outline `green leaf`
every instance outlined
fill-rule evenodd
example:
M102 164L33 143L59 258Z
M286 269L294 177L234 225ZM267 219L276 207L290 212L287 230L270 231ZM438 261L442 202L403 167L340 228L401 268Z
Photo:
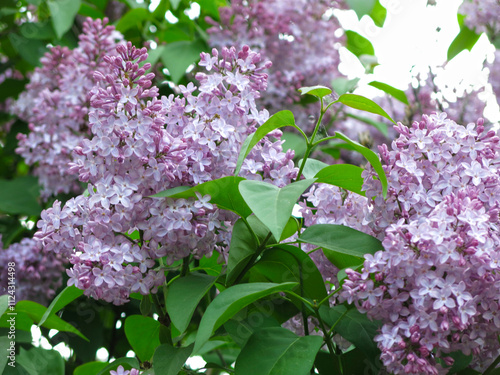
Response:
M82 4L79 11L79 15L81 16L90 17L94 19L104 18L105 14L99 9L86 3L82 3Z
M182 0L170 0L170 3L172 7L172 9L176 10L178 7L181 1Z
M464 17L463 15L458 14L458 21L460 26L460 30L458 34L449 46L447 54L447 60L449 61L452 59L462 51L466 49L470 51L479 39L480 35L466 26L463 21Z
M212 18L216 20L220 20L219 9L219 8L223 7L228 6L228 4L227 0L196 0L196 1L200 6L202 11L203 11L209 14Z
M96 361L87 363L84 364L79 366L74 370L73 375L94 375L96 374L105 368L108 364L104 362L101 362Z
M38 39L43 40L52 39L56 36L52 27L48 22L25 22L20 27L20 31L22 36L28 39Z
M64 375L65 371L65 364L63 359L57 351L53 350L47 350L37 347L33 347L28 351L21 347L19 355L16 356L16 362L20 365L31 375Z
M195 40L193 41L180 41L171 43L166 45L161 56L162 61L168 70L171 78L174 83L178 83L184 76L189 66L200 60L200 53L208 49L205 43L200 40Z
M10 357L11 345L11 338L10 340L8 336L0 336L0 348L2 355L0 358L0 372L3 373L4 369L8 362L12 361L9 357ZM15 349L15 344L14 347Z
M242 319L238 316L228 321L224 324L224 328L233 340L239 347L243 347L254 332L263 328L277 327L281 326L276 318L257 309L258 310L251 311Z
M7 294L0 296L0 316L1 316L6 312L9 305L9 295Z
M9 32L8 37L10 42L13 47L26 62L33 66L41 66L40 59L48 49L45 43L39 40L31 39L26 38L17 34L13 32Z
M251 283L249 284L241 284L232 286L224 290L214 299L205 312L200 323L195 342L194 353L197 353L202 346L206 343L214 331L243 308L256 301L262 298L278 292L281 292L293 289L298 284L294 283L273 284L275 283Z
M303 193L314 181L314 179L306 179L288 185L281 188L279 188L269 183L253 180L246 180L241 182L239 186L240 193L259 220L270 230L276 239L280 239L283 231L291 215L293 208L297 201Z
M10 214L39 215L41 211L41 208L38 202L39 192L38 180L32 176L26 176L22 177L19 177L13 180L8 180L0 179L0 211Z
M140 311L143 316L148 316L152 310L152 306L151 297L150 295L143 295L141 299L140 306Z
M245 218L250 215L252 211L247 204L240 193L238 187L241 181L245 180L243 177L227 176L222 178L206 182L193 187L185 187L181 186L158 193L152 196L158 198L165 197L169 197L173 199L188 198L197 198L196 193L197 191L203 196L208 195L212 196L210 202L217 205L221 209L229 210Z
M332 81L332 85L333 89L338 95L342 95L346 93L351 92L355 89L360 79L358 78L352 79L350 80L346 78L340 77Z
M403 103L407 105L409 105L409 103L406 95L405 92L399 89L393 87L385 83L377 81L373 81L368 84L387 93Z
M255 255L259 245L243 220L239 219L233 226L231 241L229 250L227 270L226 283L228 285L232 285ZM266 232L268 229L262 224L261 224ZM253 217L255 216L249 216L249 219Z
M376 103L369 99L359 95L353 94L345 94L341 95L335 103L339 102L350 107L355 109L359 109L364 111L380 115L384 117L396 125L396 122Z
M24 312L34 323L38 324L44 315L47 310L48 309L44 306L35 302L23 300L18 302L15 307L15 312L19 313ZM75 334L87 341L89 340L73 326L55 315L49 315L41 326L50 329L54 329L59 331L70 332Z
M23 92L28 81L24 80L13 79L7 78L0 85L0 102L4 101L8 98L12 98L17 99L18 95Z
M329 165L321 161L315 159L309 158L308 158L304 167L303 171L303 175L308 179L314 178L319 171L329 166ZM298 165L302 165L303 159L301 159L298 163Z
M346 48L356 56L359 57L363 55L369 55L374 56L375 54L374 48L371 42L367 39L359 34L355 32L350 30L345 30L347 40L346 43Z
M139 359L142 361L151 361L156 348L160 345L159 335L160 327L160 323L156 320L152 318L139 315L131 315L126 318L124 326L125 334L129 343Z
M149 49L148 52L148 57L145 61L145 63L149 63L153 66L157 63L161 56L164 50L165 46L164 45L160 45L155 48L157 49Z
M192 272L184 277L179 278L173 281L168 290L166 301L166 305L167 311L175 327L182 333L186 330L197 306L203 297L210 289L214 284L216 277L200 273Z
M51 15L51 19L53 27L58 39L61 39L64 34L73 26L74 19L78 12L80 8L81 4L81 0L47 0L47 4L49 8Z
M322 98L332 93L332 91L330 88L323 86L313 86L309 87L304 87L297 89L301 92L301 96L306 94L318 97L318 98Z
M287 126L291 126L295 128L300 130L296 124L294 118L293 113L287 110L283 110L274 114L252 134L249 135L243 143L240 152L235 170L233 175L237 176L240 170L244 160L250 152L255 145L261 140L269 133L276 129Z
M343 268L356 265L363 262L363 258L365 254L373 254L379 250L384 250L381 241L374 237L349 227L341 225L329 224L318 224L308 227L301 235L298 241L310 243L323 248L324 254L328 258L330 252L339 253L355 257L359 259L347 258L341 258L357 262L353 264L334 264L339 268Z
M324 280L321 274L312 260L305 252L297 247L288 245L279 245L279 247L272 248L265 251L260 259L251 269L254 272L258 272L269 281L277 283L290 282L297 282L301 287L302 291L296 290L295 292L304 297L313 300L321 300L327 296Z
M257 331L251 336L238 357L235 366L235 375L279 375L284 374L305 375L309 374L313 365L315 357L321 346L323 341L320 336L308 336L300 337L285 328L277 327L272 327Z
M465 369L471 362L473 358L473 354L467 355L464 354L460 351L456 351L451 353L446 354L446 356L450 356L454 359L454 363L453 364L449 369L448 373L450 374L454 374ZM448 367L443 363L442 363L444 368Z
M388 125L385 123L378 121L372 119L367 117L355 115L350 113L347 113L346 115L359 121L361 121L376 128L380 133L386 137L389 137L388 129Z
M281 139L285 141L282 146L284 152L290 149L294 150L295 154L295 158L302 157L305 153L306 149L306 145L305 141L303 137L295 133L289 132L283 132Z
M169 344L163 344L157 348L154 354L153 361L153 367L155 374L168 375L177 375L189 357L192 352L193 348L193 344L187 347L175 348Z
M387 15L387 9L383 6L381 5L379 0L376 0L372 10L369 15L371 17L374 22L376 26L381 27L383 26Z
M334 136L328 138L333 139L340 139L344 141L356 151L362 154L367 160L371 164L378 176L382 186L383 196L385 198L387 194L388 185L387 178L381 163L377 154L376 154L371 150L352 140L340 132L336 132Z
M337 164L328 166L322 169L315 175L316 183L325 183L340 187L363 196L366 194L362 190L362 186L364 181L361 175L364 169L357 166L348 164Z
M83 295L83 290L79 289L73 285L68 286L56 296L47 309L40 320L37 326L41 326L46 321L49 316L53 315L67 305L82 295Z
M136 358L131 358L126 357L122 358L119 358L109 364L100 371L97 375L109 375L111 370L116 370L119 366L123 366L124 370L129 370L133 368L138 369L140 368L140 364Z
M337 305L331 308L327 307L320 309L320 313L324 321L330 326L335 325L335 331L352 343L364 353L368 358L373 360L379 357L380 353L375 342L372 340L377 333L381 322L369 320L365 314L362 314L354 307L347 308L343 305Z
M135 8L137 9L132 9L126 13L123 17L120 18L116 25L116 29L122 33L123 33L132 28L135 27L140 30L141 28L142 22L151 18L151 13L147 9L143 8Z

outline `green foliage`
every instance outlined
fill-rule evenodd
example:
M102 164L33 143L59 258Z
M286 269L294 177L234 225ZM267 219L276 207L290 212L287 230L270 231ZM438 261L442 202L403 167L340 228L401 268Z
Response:
M153 363L153 367L155 374L170 375L177 375L188 358L192 352L193 344L187 347L179 348L174 347L169 344L163 344L157 348L154 354Z
M370 85L381 90L407 105L409 105L409 103L406 95L404 91L395 88L385 83L376 81L373 81L368 84Z
M475 44L481 36L474 31L469 29L464 23L464 16L459 14L458 15L458 22L460 26L460 30L458 34L452 42L449 47L447 54L447 59L451 60L462 51L466 49L470 51Z
M374 56L375 52L374 48L372 44L369 40L357 33L351 30L346 30L346 35L347 39L346 48L356 56L359 57L363 55L369 55Z
M163 50L161 57L163 63L170 73L171 78L174 83L179 83L181 79L190 65L198 61L200 57L200 53L208 49L205 43L199 39L194 41L179 41L167 44Z
M63 289L54 299L49 306L37 325L42 326L49 316L53 315L67 305L72 302L79 297L83 295L83 290L76 288L73 284Z
M242 350L236 361L235 370L235 375L268 375L289 374L304 375L309 374L314 362L315 357L322 344L322 338L318 336L310 336L300 337L286 329L279 327L272 327L259 330L252 335Z
M172 322L177 329L182 333L187 329L196 308L198 304L205 295L211 289L216 279L216 277L200 273L193 272L183 277L179 278L173 281L169 286L166 301L166 308Z
M64 375L65 372L64 361L60 354L54 350L46 350L41 348L33 347L27 350L21 347L19 353L16 357L16 363L22 366L26 370L29 375L44 375L48 374L55 375Z
M126 318L125 323L125 332L127 339L137 356L142 361L151 361L156 348L160 345L159 335L160 329L160 323L156 320L152 318L139 315L133 315Z
M280 238L291 215L295 204L304 191L314 182L314 179L302 180L280 188L276 186L265 182L252 180L242 181L239 186L240 192L244 199L257 217L271 232L276 239Z
M346 0L346 2L352 10L356 12L358 19L361 19L365 15L369 16L374 22L376 26L381 27L383 26L387 14L387 10L381 5L379 0Z
M47 0L47 4L50 11L52 24L55 32L58 39L61 39L64 34L70 29L73 24L75 16L76 16L80 8L81 4L81 0Z

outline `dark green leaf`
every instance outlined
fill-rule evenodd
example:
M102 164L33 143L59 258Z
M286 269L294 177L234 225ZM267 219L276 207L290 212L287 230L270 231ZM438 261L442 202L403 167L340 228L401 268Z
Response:
M160 327L160 323L156 320L152 318L139 315L131 315L126 318L124 328L126 337L137 356L142 361L151 361L151 360L156 349L160 344L159 335Z
M44 306L35 302L23 300L18 302L15 307L15 311L18 313L25 312L34 323L38 324L44 315L47 310L48 309ZM49 315L41 326L50 329L54 329L59 331L70 332L75 334L84 339L88 341L88 339L73 326L55 315Z
M214 299L205 312L200 323L195 342L194 352L197 353L208 340L214 331L243 308L256 301L262 298L278 292L281 292L293 289L298 284L294 283L273 284L275 283L252 283L248 284L241 284L232 286L224 290Z
M40 320L37 326L41 326L46 320L49 316L53 315L67 305L79 297L83 294L83 290L79 289L73 285L68 286L56 296L47 309Z
M357 166L348 164L336 164L325 167L315 174L316 183L325 183L340 187L363 196L366 194L362 190L362 186L364 181L361 176L363 169Z
M345 94L340 96L336 103L339 102L350 107L355 109L359 109L364 111L380 115L384 117L396 125L396 122L376 103L369 99L359 95L353 94Z
M459 14L458 15L458 21L460 26L460 30L458 34L455 38L450 45L448 49L447 56L448 61L452 59L462 51L466 49L470 51L479 39L480 35L474 31L468 28L463 22L464 16Z
M85 363L85 364L79 366L74 370L73 375L94 375L98 373L108 365L107 363L94 361L94 362Z
M229 252L228 259L226 282L227 285L232 285L234 282L256 254L259 245L243 220L239 219L235 224L233 228ZM264 231L268 230L263 224L259 224L264 227ZM251 215L249 219L255 216Z
M37 347L33 347L27 351L21 347L19 355L16 356L16 362L24 368L31 375L64 375L65 371L65 364L63 359L57 351L53 350L47 350Z
M335 325L335 331L352 343L358 348L370 359L375 359L379 357L380 353L373 339L379 329L380 323L378 322L369 320L367 316L359 312L355 307L347 308L343 305L337 305L331 308L326 308L320 309L320 313L322 317L329 326Z
M6 78L0 85L0 102L6 101L4 99L10 98L17 99L18 95L24 90L27 82L26 80L21 80Z
M52 39L56 37L56 36L52 27L48 22L26 22L21 25L20 30L22 36L28 39L39 39L43 40Z
M116 25L117 30L123 33L128 30L134 27L141 29L142 22L143 22L151 18L151 14L147 9L143 8L135 8L137 9L132 9L126 13L123 17L121 17Z
M373 151L350 139L346 136L340 132L336 132L334 136L329 138L334 139L340 139L347 143L356 151L362 154L367 160L371 164L378 176L382 186L382 190L384 198L386 197L387 193L388 185L387 178L379 158Z
M46 44L39 40L28 39L13 32L9 32L8 37L10 42L13 47L26 62L33 66L40 66L40 59L48 49L47 50Z
M453 364L449 369L448 373L450 374L454 374L459 372L465 369L471 362L473 358L473 354L467 355L463 354L461 351L456 351L445 355L454 358L454 362ZM443 367L447 367L443 362Z
M260 259L252 268L252 272L258 272L264 276L268 281L277 283L290 282L295 282L300 283L302 290L296 290L296 293L311 300L321 300L327 296L324 280L321 274L312 260L304 251L294 246L281 245L278 247L269 249L265 251Z
M209 14L213 19L218 20L220 19L219 12L219 8L223 7L228 6L228 4L227 0L196 0L196 1L200 6L202 10L203 11Z
M169 344L163 344L157 348L154 354L153 363L153 367L155 374L168 375L177 375L191 354L193 349L193 345L186 347L179 348L175 348Z
M269 133L276 129L287 126L291 126L297 129L299 129L295 123L293 113L287 110L282 111L278 112L272 116L252 134L249 135L244 142L241 148L236 167L234 173L236 177L240 170L244 160L250 152L255 145L261 140Z
M81 4L81 0L47 0L47 4L49 8L51 14L51 18L52 24L58 39L61 39L64 34L73 26L74 19L78 12L80 8Z
M240 183L239 189L242 196L259 220L270 230L276 239L280 239L284 229L291 215L294 206L299 198L303 193L314 181L314 179L306 179L288 185L281 188L279 188L269 183L253 180L245 180Z
M409 105L409 103L406 95L404 91L401 90L393 87L385 83L376 81L373 81L368 84L370 85L381 90L407 105Z
M356 56L359 57L363 55L369 55L374 56L375 54L374 48L371 42L367 39L359 34L355 32L350 30L346 30L346 38L347 36L346 48Z
M167 197L174 199L185 198L197 198L196 193L197 191L203 196L210 195L211 199L210 202L217 205L221 209L225 209L234 212L240 216L245 217L249 216L252 212L240 193L238 187L241 181L245 180L243 177L228 176L215 180L209 181L193 187L178 187L158 193L151 197L158 197L156 198Z
M263 328L280 327L280 323L271 315L259 310L248 312L248 316L243 319L235 317L236 318L231 319L224 324L224 327L230 336L239 347L243 347L254 332Z
M306 94L318 97L318 98L322 98L332 93L332 91L330 88L323 86L313 86L309 87L303 87L298 89L301 93L301 95L305 95Z
M309 374L314 362L316 355L322 344L322 338L318 336L310 336L300 337L288 330L280 327L272 327L259 330L252 335L242 350L236 361L235 368L235 375L279 375L284 374L305 375Z
M150 295L149 295L142 296L142 297L140 305L140 311L143 316L149 316L152 310L152 306L151 297Z
M380 240L367 234L346 226L331 224L317 224L309 227L300 236L299 241L310 243L323 248L325 255L328 259L330 252L338 253L354 257L356 258L350 258L341 257L340 260L352 262L355 264L334 264L339 268L343 268L357 265L363 262L363 258L364 254L374 254L376 251L384 249Z
M182 333L186 330L197 306L205 294L210 290L216 279L216 277L191 271L187 276L176 279L172 283L168 288L166 303L167 312L176 328Z
M86 3L82 3L82 4L79 11L79 15L94 18L92 19L97 19L104 18L105 14L99 9Z
M178 83L185 74L189 66L197 62L200 58L200 53L208 49L205 43L200 40L196 40L192 41L180 41L171 43L166 45L161 56L162 61L168 70L171 78L174 83Z
M41 208L38 202L39 192L39 188L37 178L30 176L25 176L10 180L6 180L0 179L0 211L11 214L39 215L41 211Z

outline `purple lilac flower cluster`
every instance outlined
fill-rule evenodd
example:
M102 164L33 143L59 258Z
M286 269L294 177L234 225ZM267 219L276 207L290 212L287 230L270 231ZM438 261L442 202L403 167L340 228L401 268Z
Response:
M485 33L490 37L500 34L500 8L498 0L465 0L460 7L458 11L461 14L465 15L464 22L467 26L469 28L479 33Z
M497 356L500 348L497 338L500 331L499 306L500 287L498 250L500 242L498 235L500 198L498 166L500 162L500 140L494 131L485 129L482 119L466 126L458 125L444 114L425 116L409 128L399 123L396 129L400 135L392 144L392 152L384 145L379 148L390 187L386 201L382 198L381 187L370 167L364 171L366 196L372 198L365 219L375 235L382 239L385 250L366 256L363 269L359 272L350 270L339 299L355 304L360 311L367 313L369 317L384 322L381 331L375 338L382 353L381 359L390 372L396 374L445 374L453 360L448 354L457 351L474 355L474 367L483 368Z
M123 366L118 366L116 370L111 370L109 374L112 375L140 375L142 372L138 369L125 370Z
M267 93L262 98L265 105L271 108L283 108L299 100L298 88L315 85L319 82L330 82L341 75L338 70L339 59L339 48L343 40L339 22L331 13L332 9L347 9L344 1L304 0L285 1L281 0L264 1L256 0L245 1L237 0L231 2L231 7L220 8L220 23L211 20L214 26L208 30L211 45L219 48L225 46L246 44L262 54L263 58L273 61Z
M220 249L235 217L226 212L218 211L209 201L210 197L198 195L198 199L161 199L148 196L173 187L199 184L229 174L234 168L243 139L267 119L269 113L257 109L255 101L266 86L267 75L263 71L270 63L261 63L260 55L245 47L240 50L223 48L221 53L214 49L211 55L203 53L200 64L210 73L197 73L200 86L179 87L183 97L158 97L158 89L151 86L152 73L146 73L151 64L140 65L147 57L146 49L137 49L130 44L117 46L117 55L107 55L103 59L112 68L109 74L96 71L93 78L99 83L92 89L89 122L92 139L86 139L76 148L71 169L77 173L81 181L88 182L88 196L82 195L69 200L62 208L60 202L43 212L36 237L44 248L69 258L73 266L68 272L69 282L84 290L86 295L118 304L126 302L131 292L151 293L164 282L164 272L154 261L165 256L168 264L192 254L196 258L211 254L213 249ZM290 165L293 153L282 153L280 141L274 144L265 139L253 153L255 160L244 165L242 175L254 178L274 179L283 184L288 183L298 172Z
M63 259L60 255L47 251L39 249L35 240L28 238L24 238L21 242L12 244L8 248L3 249L2 239L0 234L0 295L6 294L8 290L9 280L8 264L12 262L15 262L15 274L16 300L31 300L45 305L53 299L57 290L62 284L62 274L65 268L65 263Z
M41 60L42 67L35 70L26 89L12 106L11 111L29 123L29 134L18 134L19 146L16 152L22 156L28 165L35 165L34 174L39 178L39 182L42 187L41 195L44 200L54 194L74 192L81 193L82 189L75 176L67 172L67 164L73 160L72 151L82 139L90 135L86 122L89 110L89 91L96 84L92 74L97 70L105 74L109 73L109 67L103 59L105 55L113 54L118 43L122 41L122 36L111 26L106 26L107 20L92 20L88 18L83 25L83 32L80 36L78 47L72 50L62 46L54 46Z

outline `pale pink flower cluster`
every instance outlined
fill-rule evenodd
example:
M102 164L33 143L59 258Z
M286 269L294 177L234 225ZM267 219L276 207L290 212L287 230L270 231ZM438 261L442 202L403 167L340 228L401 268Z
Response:
M383 242L384 250L366 257L362 271L349 271L341 293L341 299L354 304L371 318L382 321L381 332L375 338L382 353L381 358L387 369L393 374L445 374L453 360L448 354L457 351L474 355L473 365L477 368L484 368L498 355L500 348L497 337L500 332L500 319L496 316L500 305L499 251L500 239L498 235L500 196L498 167L500 163L500 140L494 131L485 129L482 119L466 126L458 125L444 114L425 116L410 127L399 124L396 128L400 135L392 144L392 152L384 145L379 148L389 182L389 190L387 200L382 197L380 183L373 178L374 174L370 167L364 172L366 197L375 197L368 206L368 214L364 213L366 223Z
M57 193L81 193L82 189L75 176L67 172L67 164L73 160L72 151L82 139L91 136L86 123L90 106L88 93L95 84L93 76L95 70L108 74L111 68L104 62L103 57L114 53L116 47L122 40L122 36L111 26L106 26L107 20L92 20L88 18L83 25L83 32L79 37L78 47L72 50L62 46L55 46L41 59L42 67L36 68L25 91L9 109L29 124L29 134L18 134L19 144L16 152L22 156L28 165L34 165L33 173L37 176L42 187L41 195L44 200Z
M137 49L130 44L117 46L117 53L102 58L111 67L108 74L96 71L93 78L98 82L91 92L89 126L92 136L75 149L71 170L78 173L80 180L88 183L88 194L71 199L63 207L57 200L53 207L43 212L36 237L44 248L69 257L73 267L68 271L69 283L85 290L86 295L118 304L126 302L131 292L150 293L165 281L164 270L156 260L162 257L167 264L191 255L197 258L210 254L215 248L221 251L235 216L218 210L209 201L209 196L186 199L150 198L153 194L178 186L191 186L231 174L235 167L240 147L246 136L267 119L269 113L257 109L255 102L266 85L268 63L261 63L260 56L245 46L238 52L233 48L201 55L201 64L209 73L198 73L199 86L180 87L182 96L158 97L158 88L151 85L153 73L146 73L151 64L141 64L147 57L146 49ZM288 184L297 172L291 163L293 152L283 153L279 142L274 144L266 139L248 156L253 162L246 162L242 169L242 175L252 178L275 180L277 184Z

